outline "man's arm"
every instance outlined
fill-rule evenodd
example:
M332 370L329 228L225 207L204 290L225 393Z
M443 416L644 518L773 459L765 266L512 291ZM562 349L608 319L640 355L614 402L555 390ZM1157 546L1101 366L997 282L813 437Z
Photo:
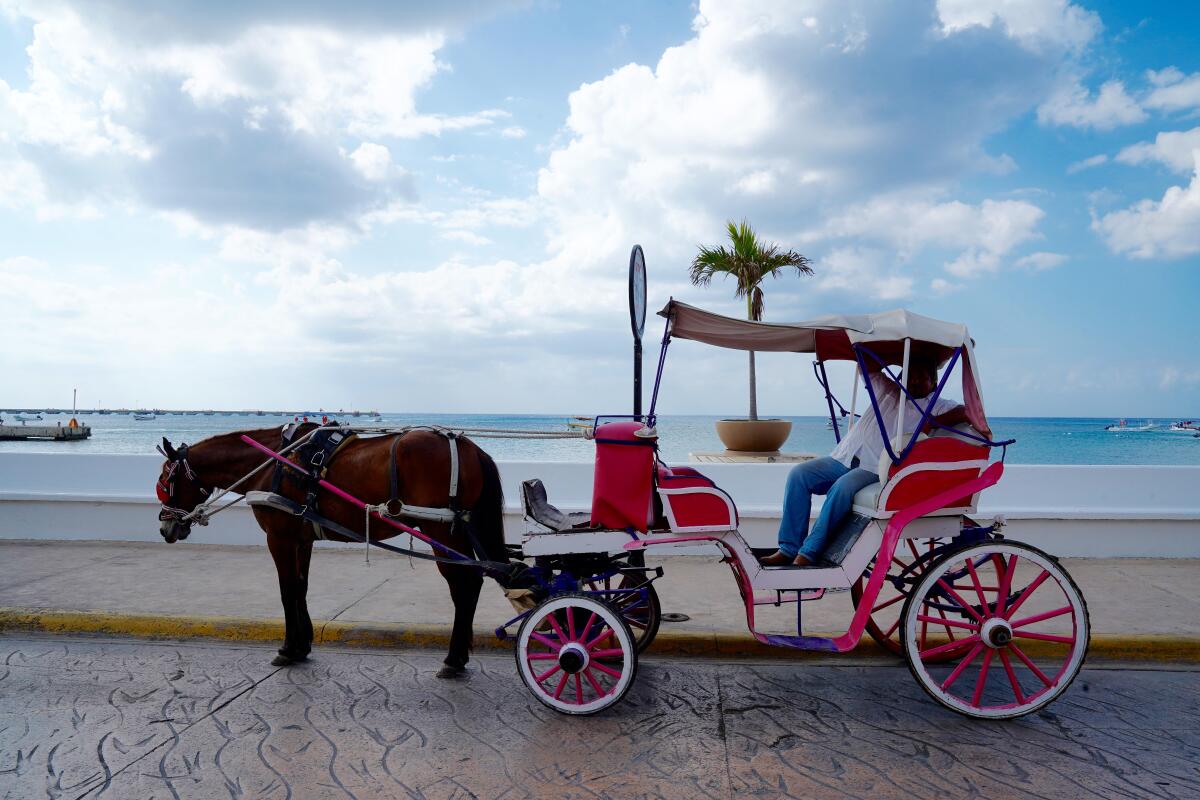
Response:
M932 416L926 424L923 432L930 433L934 428L933 423L946 427L952 427L962 423L970 424L965 407L960 404L941 414ZM985 425L983 430L978 432L990 440L993 432Z

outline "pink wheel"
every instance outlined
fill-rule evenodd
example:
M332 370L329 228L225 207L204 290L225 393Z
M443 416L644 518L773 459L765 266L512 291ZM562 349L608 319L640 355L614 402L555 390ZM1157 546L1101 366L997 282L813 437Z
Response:
M1091 635L1086 604L1077 586L1057 561L1031 546L994 540L950 553L926 569L905 604L902 624L904 653L912 674L933 698L950 709L977 718L1005 719L1026 715L1047 705L1064 692L1081 669ZM954 627L957 637L938 642L922 632L922 626Z
M632 685L636 675L637 653L635 639L620 613L608 604L589 595L566 594L552 597L533 610L523 622L517 634L516 655L519 671L525 684L543 704L563 713L581 715L596 713L620 701Z

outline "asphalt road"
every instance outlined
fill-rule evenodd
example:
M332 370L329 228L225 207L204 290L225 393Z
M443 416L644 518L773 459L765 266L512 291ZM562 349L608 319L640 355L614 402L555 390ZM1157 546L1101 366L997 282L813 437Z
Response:
M511 658L494 654L475 659L469 678L451 683L433 678L440 657L427 651L319 651L311 663L286 669L270 668L268 647L3 636L0 640L0 796L7 798L422 798L771 798L1200 798L1200 669L1087 668L1066 695L1047 710L1017 722L987 723L964 719L938 707L922 693L904 667L847 662L759 663L645 659L636 686L621 705L595 718L567 718L543 707L523 689Z

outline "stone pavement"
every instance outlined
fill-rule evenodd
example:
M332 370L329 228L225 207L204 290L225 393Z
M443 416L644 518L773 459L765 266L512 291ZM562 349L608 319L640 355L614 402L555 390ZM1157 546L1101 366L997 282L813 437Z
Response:
M704 660L652 657L641 662L637 684L622 703L595 717L567 717L545 708L525 691L510 657L482 654L464 680L442 681L432 677L441 659L430 652L320 650L309 663L282 669L269 667L272 646L8 636L0 638L0 797L27 800L34 798L402 798L440 800L475 798L598 800L729 798L1050 798L1194 798L1200 796L1200 683L1196 669L1086 668L1065 695L1044 711L1010 722L974 721L945 710L927 698L903 666Z
M0 627L15 628L14 617L31 619L48 612L75 612L52 628L63 632L99 630L128 635L155 634L154 620L235 618L215 634L228 638L276 638L281 611L273 564L265 548L181 543L0 541ZM328 641L361 641L343 634L358 627L378 631L406 629L423 633L391 640L417 644L440 630L447 633L452 615L446 584L430 564L376 551L367 566L360 546L317 548L311 566L309 607L318 629L325 628ZM1153 646L1200 654L1200 561L1180 559L1063 559L1063 563L1080 586L1089 605L1095 654L1102 643L1143 638ZM680 556L661 560L666 576L656 583L664 612L681 612L690 616L687 622L664 622L652 653L705 653L696 642L715 642L712 653L763 653L747 632L743 609L732 574L714 557ZM844 632L853 610L849 592L804 604L805 632ZM477 647L489 647L493 628L514 615L498 587L486 582L476 618ZM795 606L759 606L760 629L794 633ZM111 626L73 628L90 618L115 620ZM195 635L194 627L158 630L158 635ZM140 615L141 627L129 627L123 615ZM247 621L263 621L255 635ZM1137 657L1155 657L1142 648ZM203 538L202 528L192 538Z

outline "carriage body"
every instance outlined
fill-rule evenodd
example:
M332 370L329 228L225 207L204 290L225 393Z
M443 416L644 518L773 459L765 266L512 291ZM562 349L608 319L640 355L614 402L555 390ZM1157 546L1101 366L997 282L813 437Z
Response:
M589 513L565 514L550 505L539 480L522 486L527 525L522 552L548 565L586 554L612 565L613 574L644 568L644 561L620 561L626 557L710 543L723 553L739 587L750 632L764 644L842 653L858 646L866 632L884 647L904 655L922 687L943 705L970 716L1006 718L1029 713L1056 699L1076 675L1087 649L1089 630L1084 599L1057 561L1027 546L1003 541L1001 519L981 526L974 521L980 493L1000 480L1008 441L994 442L977 431L987 430L971 340L965 328L900 311L860 317L831 317L795 325L774 325L730 319L672 302L661 313L668 321L650 413L641 418L597 418L593 498ZM879 481L856 494L852 512L834 533L820 563L802 568L764 566L739 531L735 499L695 467L665 465L658 460L655 412L667 346L674 337L738 349L814 352L818 380L826 391L836 439L842 435L824 367L825 360L853 360L856 380L874 370L899 366L906 377L914 354L934 359L945 371L932 396L918 402L900 382L900 403L913 402L922 413L918 428L886 441L878 467ZM565 713L591 713L614 703L628 686L625 667L593 687L565 669L539 682L534 663L551 663L568 633L531 645L530 632L554 620L536 610L526 615L518 639L518 660L527 684L542 701ZM856 610L846 631L838 636L805 635L799 607L831 590L853 590ZM939 429L925 436L934 402L959 364L967 416L975 428ZM796 602L798 627L794 636L760 632L755 625L755 606ZM653 577L615 592L591 592L599 602L641 596L640 614ZM863 382L880 429L887 429L869 381ZM624 665L637 655L598 644ZM590 583L577 579L571 588L584 592L576 606L584 607ZM573 701L568 674L574 675L580 703ZM1045 664L1034 663L1046 650L1056 648ZM575 611L555 612L572 623ZM1021 606L1038 613L1017 616ZM962 676L974 669L974 683Z

